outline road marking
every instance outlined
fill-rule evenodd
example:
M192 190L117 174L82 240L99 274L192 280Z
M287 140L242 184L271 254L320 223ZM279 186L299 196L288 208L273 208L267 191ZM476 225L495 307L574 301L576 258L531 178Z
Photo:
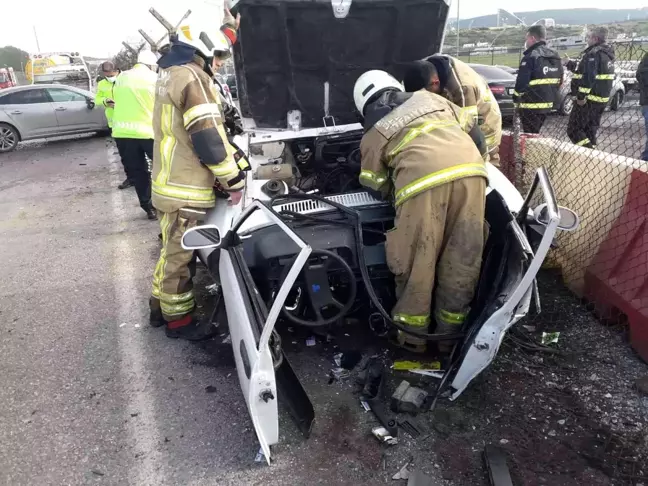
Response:
M126 413L131 439L135 449L136 465L130 472L132 485L160 485L165 483L163 469L164 462L159 447L161 443L159 430L156 419L154 398L150 392L151 387L148 378L151 374L151 369L147 364L142 331L134 326L127 326L118 329L121 369L125 384L125 395L129 398ZM118 311L115 322L131 323L141 315L142 296L137 292L134 270L134 250L126 238L118 238L115 243L113 266L115 274L115 288ZM123 199L123 191L113 190L111 198L114 219L117 223L119 232L123 229L123 224L128 218ZM118 184L123 173L118 158L113 152L113 148L109 144L107 151L109 166L113 187ZM131 416L132 412L138 412L136 421Z

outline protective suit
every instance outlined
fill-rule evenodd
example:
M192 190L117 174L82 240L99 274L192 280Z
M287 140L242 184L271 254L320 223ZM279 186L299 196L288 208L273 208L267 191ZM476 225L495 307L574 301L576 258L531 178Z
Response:
M386 250L388 266L395 276L397 301L391 315L394 320L414 330L426 332L433 319L436 324L436 333L449 334L459 331L467 316L480 272L484 240L484 217L487 171L480 151L467 133L473 128L474 121L470 116L467 121L460 108L442 97L424 90L406 96L393 89L370 101L361 110L365 116L365 134L361 143L362 166L360 180L363 185L386 196L392 195L396 211L395 226L386 236ZM424 349L425 341L402 332L399 336L400 344L419 352ZM385 98L401 98L402 103L390 110L384 110ZM356 85L360 92L364 91L361 77Z

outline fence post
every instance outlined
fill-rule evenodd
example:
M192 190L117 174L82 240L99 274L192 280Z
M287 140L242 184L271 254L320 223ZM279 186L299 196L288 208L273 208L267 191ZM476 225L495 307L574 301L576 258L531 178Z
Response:
M491 65L494 65L494 50L491 52L492 56L491 61Z

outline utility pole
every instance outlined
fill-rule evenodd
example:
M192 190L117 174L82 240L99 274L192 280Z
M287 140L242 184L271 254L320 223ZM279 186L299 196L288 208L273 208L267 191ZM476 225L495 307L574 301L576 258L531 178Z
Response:
M460 40L459 36L460 18L460 0L457 0L457 38L456 45L457 53L456 51L457 57L459 57L459 52Z
M34 24L33 29L34 35L36 43L38 53L40 53L41 52L39 42L37 35L36 28Z

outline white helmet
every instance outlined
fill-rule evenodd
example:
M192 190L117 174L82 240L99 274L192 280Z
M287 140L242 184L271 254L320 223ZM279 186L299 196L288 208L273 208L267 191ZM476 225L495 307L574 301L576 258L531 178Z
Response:
M223 59L231 56L231 43L225 34L217 27L203 28L198 25L193 24L191 25L184 25L178 28L177 33L178 41L193 47L206 58L210 58L215 56Z
M359 113L364 114L364 110L368 102L376 95L384 91L392 89L404 92L404 89L401 83L387 72L379 70L371 70L361 75L356 82L354 86L354 101Z
M157 66L157 57L152 51L148 50L141 50L138 55L137 59L137 63L143 64L149 66Z

